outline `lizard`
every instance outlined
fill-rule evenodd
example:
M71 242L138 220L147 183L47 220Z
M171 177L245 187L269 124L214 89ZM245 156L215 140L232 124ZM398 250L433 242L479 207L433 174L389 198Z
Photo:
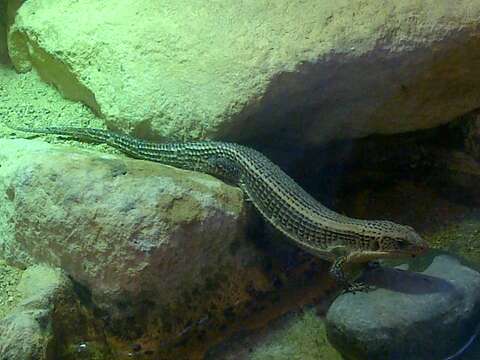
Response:
M66 127L55 127L35 128L13 127L8 125L12 130L41 134L52 134L71 137L76 140L107 144L133 158L156 162L184 169L206 173L239 187L246 197L266 220L295 244L309 253L331 263L329 273L344 290L349 291L366 290L367 285L350 279L345 270L352 264L366 265L384 258L401 258L423 254L428 248L428 244L412 227L395 223L387 220L368 220L352 218L336 212L326 207L309 194L279 167L262 154L252 148L231 142L209 141L200 141L173 143L158 143L145 141L123 134L101 129Z

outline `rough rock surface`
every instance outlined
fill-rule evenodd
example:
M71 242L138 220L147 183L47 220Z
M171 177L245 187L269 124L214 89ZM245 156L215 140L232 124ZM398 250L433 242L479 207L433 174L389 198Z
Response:
M378 269L368 273L367 282L376 285L379 289L366 293L344 294L335 299L327 314L327 332L329 340L346 359L380 359L384 360L407 359L414 360L444 358L454 353L464 345L473 334L480 319L480 273L460 264L456 259L446 255L435 257L426 270L420 273L412 273L394 269Z
M18 286L22 300L15 310L0 321L0 359L41 360L50 358L55 347L54 328L54 308L57 313L62 313L59 304L62 299L68 298L67 292L72 292L71 284L67 277L59 270L41 266L34 266L26 269Z
M153 163L87 151L76 151L66 146L52 145L39 141L1 139L0 144L0 192L3 196L0 208L0 243L2 255L12 264L25 265L40 262L62 268L77 281L91 291L94 302L112 315L118 309L131 315L138 304L163 305L174 303L177 311L187 312L178 303L182 301L195 311L202 311L203 302L216 301L218 309L242 301L242 292L248 285L256 287L256 280L248 275L257 254L252 243L245 241L244 233L246 214L240 190L206 175L184 171ZM162 316L162 321L180 316L172 310L164 309L168 316ZM195 296L207 285L211 292L205 290L201 298Z
M480 3L475 0L430 0L426 1L404 0L400 2L335 0L322 1L310 0L300 2L291 0L243 2L231 0L219 2L164 1L160 4L155 1L118 0L110 2L62 0L51 2L30 0L21 7L9 37L10 56L19 72L36 68L45 80L54 84L66 97L86 103L112 126L143 136L233 138L281 138L303 144L321 143L330 139L362 136L374 133L392 133L436 126L479 106L479 92L476 79L480 77L480 67L476 66L480 48L479 25Z
M48 328L41 327L43 312L27 311L14 313L3 319L0 323L0 336L1 340L0 347L0 355L2 359L10 359L33 360L37 359L42 360L47 358L47 351L50 341L51 334Z

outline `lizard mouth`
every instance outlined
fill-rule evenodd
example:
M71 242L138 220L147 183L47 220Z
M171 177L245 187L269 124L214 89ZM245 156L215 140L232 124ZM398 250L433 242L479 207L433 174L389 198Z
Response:
M427 251L426 247L421 249L414 249L416 250L408 249L398 249L391 251L379 251L375 252L377 253L379 257L388 258L407 258L409 257L414 258L425 253Z
M428 248L426 247L420 247L422 248L418 248L408 251L399 251L399 254L403 254L403 256L414 258L415 258L424 254L428 251Z

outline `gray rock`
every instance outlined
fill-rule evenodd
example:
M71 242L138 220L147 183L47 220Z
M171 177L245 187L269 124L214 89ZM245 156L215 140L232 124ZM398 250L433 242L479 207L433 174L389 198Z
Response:
M158 136L170 138L195 138L214 137L240 140L253 137L278 139L282 137L300 144L318 144L332 139L364 136L374 133L395 133L436 126L479 106L480 89L477 85L480 69L476 64L480 49L478 45L480 2L471 0L403 1L289 0L240 2L235 0L193 3L189 0L148 1L128 0L98 4L97 0L58 0L54 2L31 0L21 6L9 35L9 50L12 61L19 71L37 70L44 80L54 84L66 98L83 102L114 127L134 132L139 136Z
M334 301L327 314L327 331L329 340L346 359L393 360L410 359L408 360L440 359L453 354L465 344L472 335L480 319L480 273L462 265L454 258L444 255L436 256L429 267L420 274L397 269L381 268L366 273L366 281L379 289L365 293L343 294Z

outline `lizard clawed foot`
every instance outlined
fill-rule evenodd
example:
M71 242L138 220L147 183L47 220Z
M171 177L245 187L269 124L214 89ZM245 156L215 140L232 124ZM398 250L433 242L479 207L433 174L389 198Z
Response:
M354 282L350 283L346 283L341 293L343 294L347 293L351 293L354 294L357 292L366 292L371 291L377 289L373 286L369 285L362 282Z
M346 257L339 257L332 265L329 271L331 275L337 282L342 288L342 294L347 293L364 292L374 290L375 288L374 286L368 285L362 282L350 281L345 274L343 270L346 261Z

